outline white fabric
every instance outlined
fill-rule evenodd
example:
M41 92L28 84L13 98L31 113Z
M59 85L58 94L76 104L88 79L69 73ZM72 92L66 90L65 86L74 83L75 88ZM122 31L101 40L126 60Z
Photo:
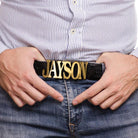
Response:
M91 61L95 61L98 57L98 56L104 52L111 52L109 51L120 52L126 54L132 54L138 57L138 47L135 51L134 48L136 45L137 36L136 19L135 11L134 0L3 0L0 9L0 52L8 48L15 48L25 46L34 46L38 48L47 59L72 60Z

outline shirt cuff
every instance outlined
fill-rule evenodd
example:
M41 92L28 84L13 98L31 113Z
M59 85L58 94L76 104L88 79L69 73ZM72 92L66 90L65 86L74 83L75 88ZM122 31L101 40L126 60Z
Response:
M10 49L6 46L5 46L0 40L0 54L7 49Z
M137 48L133 50L130 54L131 55L136 56L138 59L138 46Z

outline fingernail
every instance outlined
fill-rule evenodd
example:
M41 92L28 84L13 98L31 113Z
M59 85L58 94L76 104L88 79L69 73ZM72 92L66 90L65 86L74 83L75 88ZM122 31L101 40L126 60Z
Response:
M63 101L63 97L58 97L58 101L62 102Z
M73 102L73 105L77 105L78 103L75 99Z

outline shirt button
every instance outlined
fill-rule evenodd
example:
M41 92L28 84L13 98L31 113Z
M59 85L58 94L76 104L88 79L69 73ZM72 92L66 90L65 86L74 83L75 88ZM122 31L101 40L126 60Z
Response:
M75 29L71 29L71 33L74 34L75 33Z
M73 3L76 4L77 2L77 0L73 0Z

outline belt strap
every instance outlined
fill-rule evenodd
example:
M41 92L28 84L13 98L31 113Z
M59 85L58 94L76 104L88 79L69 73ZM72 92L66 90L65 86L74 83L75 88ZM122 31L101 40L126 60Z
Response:
M45 78L63 79L68 79L79 80L84 79L95 80L99 80L103 74L105 69L104 65L102 62L101 64L88 62L72 61L63 61L57 60L59 61L54 60L38 61L35 60L34 64L34 68L37 74L37 75L42 76Z

